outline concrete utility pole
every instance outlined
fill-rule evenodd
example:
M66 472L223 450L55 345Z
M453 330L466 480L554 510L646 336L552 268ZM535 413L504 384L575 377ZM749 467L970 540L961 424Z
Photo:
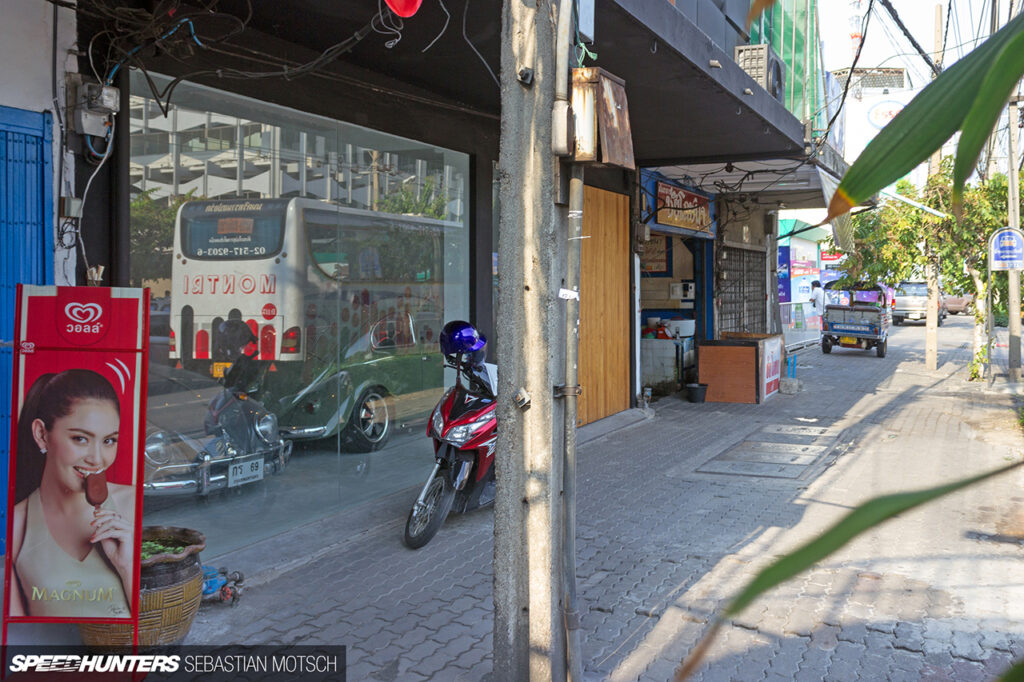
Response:
M1020 272L1015 269L1007 272L1009 289L1008 302L1009 317L1008 328L1009 336L1008 365L1009 381L1018 383L1021 379L1021 320L1019 312L1021 305ZM1008 194L1008 227L1020 228L1018 160L1017 140L1018 122L1018 105L1022 98L1018 95L1010 98L1009 115Z
M937 328L939 320L939 289L937 260L930 239L926 238L924 243L925 257L925 274L927 285L928 299L926 315L926 344L925 348L926 368L930 370L937 370ZM936 56L934 60L940 71L942 60L942 6L938 4L935 7L935 24L934 43ZM941 147L930 157L928 175L930 179L939 173L941 160Z
M555 204L557 160L552 153L552 112L555 95L556 4L518 1L502 3L501 76L501 133L498 175L500 208L497 354L500 362L498 401L497 485L494 550L494 679L499 680L566 680L565 632L561 613L562 583L560 554L562 538L560 492L562 484L563 401L554 399L554 386L560 383L565 369L564 309L558 295L565 277L567 214Z

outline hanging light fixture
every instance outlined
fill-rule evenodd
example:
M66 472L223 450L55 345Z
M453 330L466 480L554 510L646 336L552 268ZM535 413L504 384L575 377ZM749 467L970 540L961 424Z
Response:
M419 9L423 0L384 0L388 7L393 13L403 18L408 18L414 15Z

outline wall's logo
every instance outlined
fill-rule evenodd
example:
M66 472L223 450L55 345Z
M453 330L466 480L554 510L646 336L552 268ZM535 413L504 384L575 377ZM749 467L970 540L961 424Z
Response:
M31 354L35 352L35 343L30 341L22 341L20 345L20 349L23 354Z
M97 321L102 315L102 308L99 304L93 303L84 304L76 302L72 302L65 306L65 313L72 322L80 324L90 324Z
M59 287L55 312L55 323L59 334L66 341L77 346L94 345L106 336L112 325L111 316L114 310L109 294L102 288L96 286L97 292L83 291L79 288Z

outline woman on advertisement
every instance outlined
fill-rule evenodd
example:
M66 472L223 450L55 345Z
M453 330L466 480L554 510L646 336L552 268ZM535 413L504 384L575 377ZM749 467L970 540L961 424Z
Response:
M85 369L71 369L38 377L26 395L18 422L15 503L12 514L11 559L13 570L8 604L10 616L70 618L129 618L133 580L134 489L130 486L106 482L106 472L116 460L120 426L120 401L110 382L97 372Z

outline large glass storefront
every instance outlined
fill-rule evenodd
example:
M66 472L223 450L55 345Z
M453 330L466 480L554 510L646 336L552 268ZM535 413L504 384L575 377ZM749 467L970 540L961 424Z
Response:
M152 295L144 524L194 527L206 534L211 559L351 507L423 483L433 464L432 448L423 426L445 383L437 336L445 320L468 317L469 158L464 154L186 83L178 85L166 116L151 97L144 77L132 74L131 129L131 285L151 287Z

